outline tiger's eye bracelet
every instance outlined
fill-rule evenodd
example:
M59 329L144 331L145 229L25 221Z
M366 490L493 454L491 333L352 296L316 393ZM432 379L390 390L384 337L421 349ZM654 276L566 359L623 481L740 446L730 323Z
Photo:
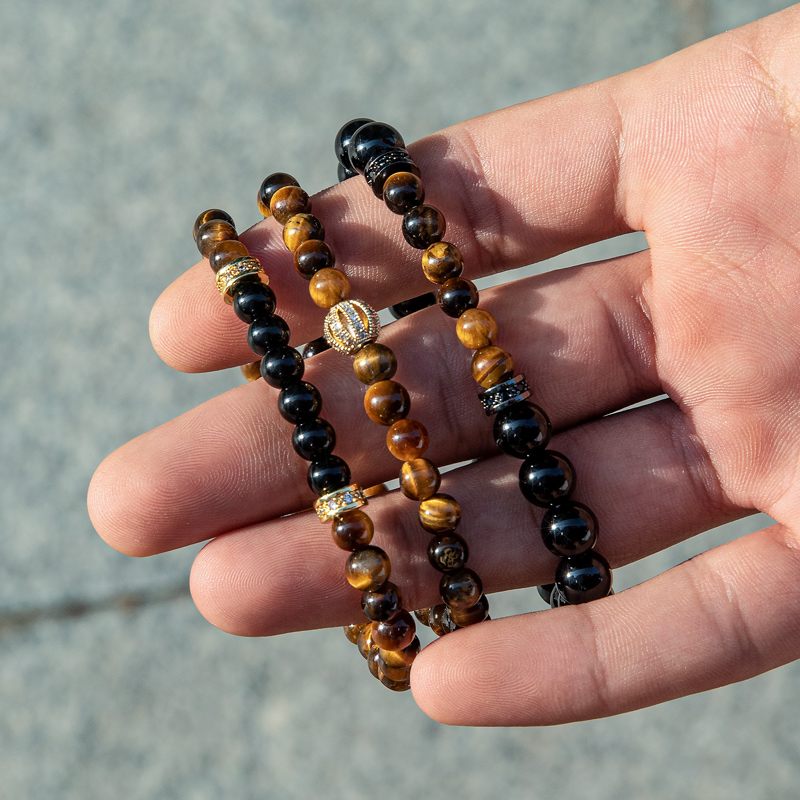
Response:
M338 352L354 357L353 367L356 377L368 387L364 400L365 412L374 423L389 427L386 442L389 452L402 463L399 477L401 490L406 497L419 502L418 516L421 526L433 536L427 549L429 563L441 574L439 589L445 609L438 609L433 618L434 629L439 635L483 621L488 615L489 607L478 573L466 566L469 554L467 542L455 531L461 519L460 505L452 496L439 492L441 476L436 466L424 456L429 446L429 433L422 423L409 417L411 402L406 388L394 379L397 363L395 352L377 341L381 329L377 314L365 301L350 299L351 287L347 275L336 266L333 252L326 242L323 224L311 211L309 196L288 173L274 173L265 178L258 192L258 207L264 217L272 217L283 226L283 242L293 254L296 271L309 282L309 292L314 303L327 311L323 327L327 344ZM380 590L364 593L361 607L368 618L379 621L389 618L397 609L400 600L399 589L388 581ZM425 623L431 624L430 611L423 610L416 616Z
M479 293L473 282L461 277L464 262L457 246L443 240L446 227L444 215L432 205L424 204L425 193L420 171L410 156L398 131L386 124L358 118L341 128L335 142L340 180L362 174L374 193L392 212L403 215L402 232L409 245L422 251L422 267L426 278L439 286L437 302L447 315L457 319L456 331L461 344L474 351L471 369L473 378L484 389L478 396L487 416L496 415L492 429L496 444L504 453L523 460L519 473L519 488L528 502L547 509L541 525L541 535L548 550L559 558L554 583L539 587L539 592L552 607L589 602L612 593L612 573L606 560L595 549L599 525L591 509L570 499L575 485L575 468L563 454L546 449L552 429L545 411L527 400L531 393L524 375L514 373L512 354L494 344L499 329L495 316L478 307Z
M390 558L382 549L370 544L374 531L372 520L362 509L367 502L364 492L350 481L350 470L345 461L332 453L337 439L332 425L318 416L323 404L318 388L303 380L304 363L300 353L289 345L290 332L287 323L275 313L276 299L260 264L239 240L232 218L220 209L211 209L199 215L194 226L195 240L201 255L207 258L216 275L216 285L225 302L231 305L238 318L248 324L247 341L252 350L261 357L260 374L269 385L279 390L278 407L280 414L295 426L292 441L295 451L310 463L307 474L308 485L318 497L314 505L321 522L332 521L333 542L350 553L345 568L348 583L368 595L385 592L391 572ZM378 620L347 626L347 635L366 659L373 675L394 692L410 689L410 667L420 648L413 617L404 608L397 588L391 593L394 603L391 613Z

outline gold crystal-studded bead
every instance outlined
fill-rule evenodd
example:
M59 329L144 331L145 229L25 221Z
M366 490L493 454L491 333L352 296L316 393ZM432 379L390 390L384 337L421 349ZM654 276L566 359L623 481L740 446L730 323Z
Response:
M336 515L358 508L367 504L367 500L361 488L355 483L320 497L313 505L322 523L328 521Z
M268 284L268 279L257 259L250 257L245 257L234 261L222 268L216 275L216 285L226 304L232 304L233 298L233 293L237 283L243 278L250 275L258 275L263 283Z
M345 300L332 307L325 318L323 329L325 338L330 346L340 352L350 355L354 355L367 344L375 341L379 335L380 325L377 312L366 303L360 300Z

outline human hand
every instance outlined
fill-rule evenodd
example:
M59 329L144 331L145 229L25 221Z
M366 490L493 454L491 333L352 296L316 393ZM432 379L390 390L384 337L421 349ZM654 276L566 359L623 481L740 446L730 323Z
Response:
M800 656L800 280L800 214L795 201L800 180L800 6L624 75L470 121L411 145L431 202L448 218L448 237L464 252L466 278L499 272L631 230L645 230L651 248L645 252L528 279L481 293L481 302L500 322L501 338L555 426L554 447L571 458L579 474L576 498L594 509L601 523L600 551L617 567L758 508L778 524L695 558L651 581L595 603L488 622L450 634L424 650L413 665L412 690L423 711L444 722L464 724L545 724L616 714L752 676ZM194 562L191 591L201 612L216 626L239 635L265 635L359 620L358 595L343 579L344 553L335 547L313 514L279 517L310 506L304 463L291 452L289 427L277 414L274 391L261 382L238 387L122 447L100 466L90 488L90 511L97 530L114 548L145 556L212 538ZM412 393L414 414L431 432L430 458L438 465L478 457L478 462L446 476L442 488L462 502L464 534L487 592L551 582L555 562L537 535L541 513L523 501L516 484L517 463L497 454L469 372L470 353L456 344L452 321L431 308L386 329L382 339L398 354L398 376ZM378 308L431 289L397 221L358 179L315 197L314 210L357 295ZM154 307L151 328L155 348L173 367L194 373L251 361L243 325L219 299L206 261L170 285ZM380 446L384 433L359 411L361 390L347 359L329 351L308 362L307 375L325 397L324 415L339 432L339 452L363 487L394 477L398 463ZM436 600L437 575L424 558L427 534L418 527L414 506L395 493L370 502L377 542L388 551L408 608L425 606ZM263 263L297 342L319 336L322 314L311 307L273 221L266 220L240 237ZM611 416L602 415L664 392L670 399Z

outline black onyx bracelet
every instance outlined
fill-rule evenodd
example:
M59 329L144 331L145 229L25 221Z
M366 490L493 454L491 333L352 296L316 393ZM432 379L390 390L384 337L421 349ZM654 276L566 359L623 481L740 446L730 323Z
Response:
M589 508L570 499L575 486L575 470L565 455L547 449L552 427L544 411L529 401L530 391L524 375L515 375L512 354L494 344L498 331L497 321L489 312L478 308L479 292L472 282L462 277L463 261L458 247L443 240L446 228L445 216L435 207L424 204L425 193L420 171L412 160L398 131L386 124L358 118L342 126L335 142L340 181L361 173L373 192L392 212L403 215L402 232L409 245L423 251L422 266L426 278L439 286L437 301L447 315L457 319L456 330L461 344L473 351L472 376L484 390L478 396L487 416L496 415L493 428L495 442L504 453L524 460L519 471L519 488L528 502L547 509L540 528L545 547L560 559L553 584L539 587L539 592L552 607L589 602L612 593L612 573L606 560L593 549L598 537L598 520Z

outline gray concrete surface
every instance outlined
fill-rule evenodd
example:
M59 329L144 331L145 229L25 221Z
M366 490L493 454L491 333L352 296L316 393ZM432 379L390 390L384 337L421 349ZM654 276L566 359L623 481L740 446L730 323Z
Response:
M296 173L305 187L323 188L334 180L330 136L345 118L364 115L394 120L410 140L470 116L623 71L788 5L771 0L495 1L377 3L249 2L5 0L0 6L0 206L5 226L1 268L6 288L0 324L2 415L0 426L0 799L39 800L359 797L389 791L380 765L388 752L401 767L393 784L405 797L516 798L796 798L800 781L800 664L794 664L747 683L613 719L541 730L461 730L444 728L422 716L408 696L392 696L370 681L338 631L303 633L270 640L240 640L211 628L193 608L186 587L192 552L182 551L139 562L113 552L95 536L85 510L85 491L92 471L108 451L239 381L237 373L191 376L174 373L155 356L146 337L149 308L163 287L196 259L188 231L198 210L212 205L228 208L241 225L256 221L252 199L259 180L278 163ZM694 553L763 524L759 518L711 533L617 573L618 586L633 584ZM640 246L638 240L612 243L561 259L559 265ZM510 593L492 606L503 614L529 608L531 597Z

